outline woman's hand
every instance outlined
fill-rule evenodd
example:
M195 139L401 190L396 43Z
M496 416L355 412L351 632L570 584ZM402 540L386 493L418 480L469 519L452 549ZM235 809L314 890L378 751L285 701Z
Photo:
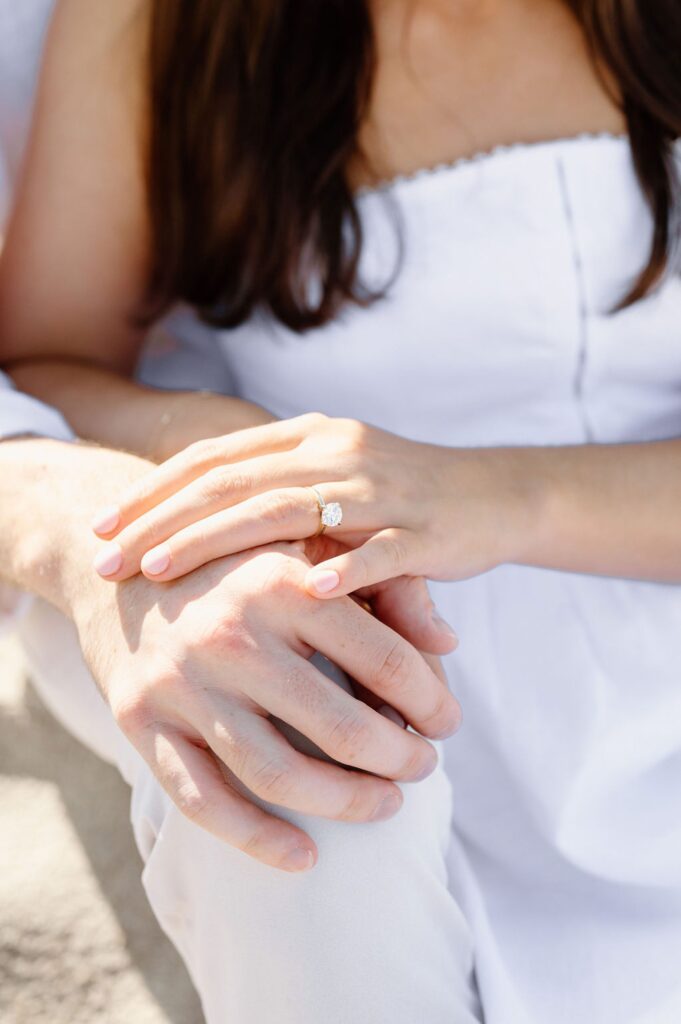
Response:
M118 505L105 510L94 525L99 536L111 538L96 560L96 568L105 578L122 581L141 570L149 578L166 581L179 577L216 558L274 541L291 540L313 536L320 525L320 510L313 486L327 502L341 503L343 522L327 531L350 549L314 567L306 576L306 587L314 596L337 597L400 575L423 575L431 578L458 579L473 576L506 561L520 560L531 529L532 488L524 485L517 453L523 449L451 449L409 441L357 422L310 414L198 443L166 462L130 490Z

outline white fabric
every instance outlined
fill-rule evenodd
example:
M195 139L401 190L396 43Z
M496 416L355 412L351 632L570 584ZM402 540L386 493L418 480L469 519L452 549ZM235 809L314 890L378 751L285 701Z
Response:
M0 372L0 440L27 435L37 435L70 442L75 436L61 414L57 410L34 398L16 390L11 381L4 373Z
M108 720L56 614L37 604L23 627L45 694L73 729L115 762L133 785L133 825L146 862L145 881L153 907L194 973L211 1024L354 1022L365 1019L353 1000L366 991L372 1020L462 1023L473 1004L465 986L472 951L456 905L461 903L473 933L475 964L488 1024L677 1024L681 1017L681 832L677 807L681 785L681 594L678 587L505 567L474 580L434 588L441 611L457 628L463 644L447 665L466 714L462 732L445 745L446 768L453 787L451 832L444 835L450 804L442 776L410 789L407 813L374 831L312 823L331 870L292 881L253 866L182 820ZM286 416L315 408L376 423L410 437L452 446L648 441L681 434L681 283L671 278L650 298L616 315L608 314L646 259L651 229L625 140L602 138L523 146L398 184L387 193L401 209L407 259L390 297L367 312L349 309L334 324L300 339L262 316L218 339L222 372L242 395ZM368 193L360 202L366 229L365 275L380 278L391 269L392 240L382 194ZM206 334L194 351L195 328L186 316L174 326L187 347L170 373L160 352L145 368L145 377L181 386L187 367L199 387ZM19 6L0 0L0 12Z

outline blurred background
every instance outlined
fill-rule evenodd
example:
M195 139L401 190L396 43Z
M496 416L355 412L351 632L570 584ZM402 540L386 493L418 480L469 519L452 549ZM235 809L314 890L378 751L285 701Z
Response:
M12 640L0 640L0 1022L9 1024L204 1024L198 1001L181 960L155 923L140 882L141 862L133 840L128 817L129 790L116 771L89 753L60 727L42 705L26 677L19 649Z

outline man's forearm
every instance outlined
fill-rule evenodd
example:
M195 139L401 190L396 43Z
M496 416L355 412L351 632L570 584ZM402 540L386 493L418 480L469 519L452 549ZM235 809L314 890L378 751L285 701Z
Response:
M38 438L0 442L0 579L42 597L71 617L80 603L100 585L91 566L98 542L88 527L93 514L110 493L111 484L122 488L150 469L149 463L134 456L105 449Z
M135 453L154 462L161 462L195 441L270 421L272 417L259 407L237 398L201 392L157 390L143 386L117 373L88 364L65 360L32 360L5 367L21 390L59 409L78 436L111 448Z

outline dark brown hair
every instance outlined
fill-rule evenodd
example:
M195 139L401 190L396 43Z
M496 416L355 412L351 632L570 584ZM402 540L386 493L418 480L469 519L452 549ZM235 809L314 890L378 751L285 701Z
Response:
M151 120L148 180L153 249L149 299L153 316L179 300L193 305L210 324L235 327L261 306L294 330L301 331L327 322L348 302L367 304L377 297L358 280L363 230L346 172L357 151L358 130L368 108L375 68L375 48L368 0L153 0L150 51ZM654 217L654 236L649 260L622 306L642 298L658 283L667 268L675 240L676 177L672 144L681 134L681 4L676 0L567 0L584 29L596 63L616 91L626 117L638 179Z

